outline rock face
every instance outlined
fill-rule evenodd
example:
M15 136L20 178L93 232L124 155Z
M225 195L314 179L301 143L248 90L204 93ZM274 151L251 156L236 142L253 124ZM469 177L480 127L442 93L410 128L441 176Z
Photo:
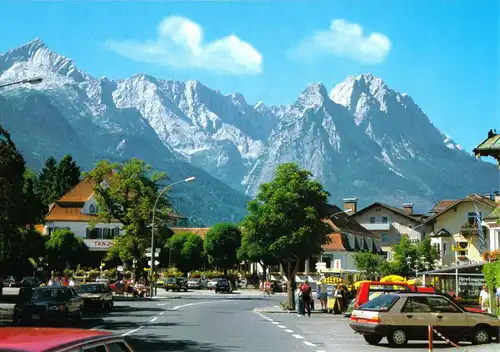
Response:
M332 194L332 201L337 202L344 196L358 196L366 203L373 200L399 205L403 202L413 201L422 209L439 199L460 197L470 193L490 193L497 185L498 173L494 165L478 161L435 127L426 115L408 95L393 91L381 79L370 74L348 77L328 93L323 84L312 84L303 91L294 104L287 106L267 106L262 102L252 105L239 93L225 95L196 81L179 82L159 79L139 73L127 79L114 81L105 77L97 79L78 69L73 61L53 52L38 38L31 42L0 55L0 80L11 80L36 75L44 77L42 84L5 90L0 97L0 122L12 132L14 138L23 150L29 163L36 166L49 155L73 154L81 164L90 167L100 158L123 160L134 156L144 159L155 167L167 170L174 179L195 174L202 178L196 185L181 185L180 210L206 223L223 220L236 220L243 216L246 201L257 192L259 184L271 180L278 163L293 161L312 172Z

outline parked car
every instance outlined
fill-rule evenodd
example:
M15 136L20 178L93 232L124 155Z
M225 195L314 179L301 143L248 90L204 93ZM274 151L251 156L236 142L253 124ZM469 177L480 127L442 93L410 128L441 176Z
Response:
M432 326L443 335L456 343L462 341L469 341L475 344L484 344L492 342L492 337L496 337L498 342L500 327L500 320L495 314L468 312L443 295L424 293L393 292L380 295L372 300L353 311L350 320L350 327L356 332L362 334L368 344L377 345L385 336L392 347L400 347L406 345L409 340L428 340L428 325Z
M19 287L21 283L18 279L17 281L13 276L7 276L2 282L2 286L9 287Z
M55 286L49 286L36 288L24 287L20 289L18 302L14 305L14 313L13 320L17 323L23 323L32 321L51 322L63 322L69 319L79 320L82 316L84 302L82 297L77 293L73 287Z
M24 278L23 278L20 284L21 287L29 287L34 288L39 286L42 282L43 281L39 279L34 277L26 277Z
M188 288L193 289L201 289L203 286L203 282L201 278L192 278L194 279L190 279L187 283Z
M419 286L411 285L406 283L386 282L370 282L362 282L357 292L356 296L354 300L354 309L355 309L380 295L385 293L400 292L409 292L432 293L436 293L435 289L431 287ZM484 312L481 310L476 308L466 307L461 307L464 309L471 312ZM455 303L459 303L458 302L454 300ZM448 298L452 298L449 295Z
M112 292L108 285L104 283L99 283L88 283L79 285L75 288L84 301L84 308L86 311L96 309L100 311L111 311L113 307L113 297Z
M215 289L216 285L219 280L221 280L221 278L214 278L210 280L209 280L207 284L207 288L211 290Z
M125 341L124 337L107 332L95 330L74 329L64 328L0 328L0 350L5 351L34 352L49 352L90 351L96 351L129 352L133 351L130 345Z
M165 289L167 291L171 290L174 291L179 291L184 290L186 293L188 289L187 283L187 279L178 277L176 278L168 278L166 282Z
M233 291L229 282L229 280L225 279L219 279L216 284L215 289L215 293L225 292L228 293L232 293Z

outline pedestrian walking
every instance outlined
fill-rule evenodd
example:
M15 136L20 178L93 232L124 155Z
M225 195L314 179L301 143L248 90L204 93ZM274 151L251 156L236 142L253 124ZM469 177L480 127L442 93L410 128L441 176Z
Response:
M303 304L303 308L302 315L305 316L306 312L310 318L311 314L311 301L312 291L311 286L310 286L308 281L306 280L302 286L301 289L301 297Z
M301 290L302 284L299 284L296 290L295 295L296 308L297 312L297 316L300 317L303 315L303 311L304 309L302 300L301 295L302 297L302 292Z

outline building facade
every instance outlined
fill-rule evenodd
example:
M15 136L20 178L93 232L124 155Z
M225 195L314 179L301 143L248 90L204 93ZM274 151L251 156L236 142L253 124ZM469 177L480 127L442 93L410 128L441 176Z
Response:
M94 189L95 183L86 177L49 207L49 211L45 218L45 222L42 233L46 235L50 235L54 231L58 229L67 229L73 232L76 237L83 239L84 243L88 246L90 251L108 251L112 245L114 237L119 236L123 234L123 226L117 219L107 223L96 222L99 211L97 201L94 195ZM187 219L173 214L168 227L177 227L186 226Z
M405 203L402 208L394 207L384 203L376 202L360 210L357 209L357 198L348 198L344 200L344 210L350 209L350 217L355 220L362 226L376 236L379 243L383 251L387 253L388 259L391 259L392 252L391 251L392 246L400 242L402 235L408 235L412 240L419 241L423 238L425 215L414 213L414 207L412 203Z
M475 209L478 209L482 218L492 213L495 208L495 201L490 197L473 194L465 198L449 202L447 207L431 216L426 221L427 235L431 237L431 242L438 250L441 255L437 266L444 267L455 265L470 264L482 262L482 251L489 249L489 229L482 224L478 224ZM485 249L481 248L479 233L480 226L486 238Z

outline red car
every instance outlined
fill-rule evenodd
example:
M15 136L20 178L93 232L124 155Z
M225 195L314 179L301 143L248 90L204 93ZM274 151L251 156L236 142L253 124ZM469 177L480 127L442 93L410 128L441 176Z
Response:
M354 310L381 294L395 292L409 292L432 293L436 293L435 289L431 287L419 286L411 285L406 283L388 282L362 282L354 300ZM480 313L484 313L481 309L469 307L460 307L469 312ZM449 295L445 294L445 295L457 304L461 301Z
M39 352L71 352L89 349L90 347L93 352L130 352L134 350L126 342L123 337L114 335L108 332L93 330L62 328L12 328L0 328L0 351Z
M354 300L354 309L356 309L365 303L371 300L377 296L384 293L399 292L416 292L435 293L435 289L428 287L416 287L412 285L406 283L390 282L362 282L357 292L356 296Z

